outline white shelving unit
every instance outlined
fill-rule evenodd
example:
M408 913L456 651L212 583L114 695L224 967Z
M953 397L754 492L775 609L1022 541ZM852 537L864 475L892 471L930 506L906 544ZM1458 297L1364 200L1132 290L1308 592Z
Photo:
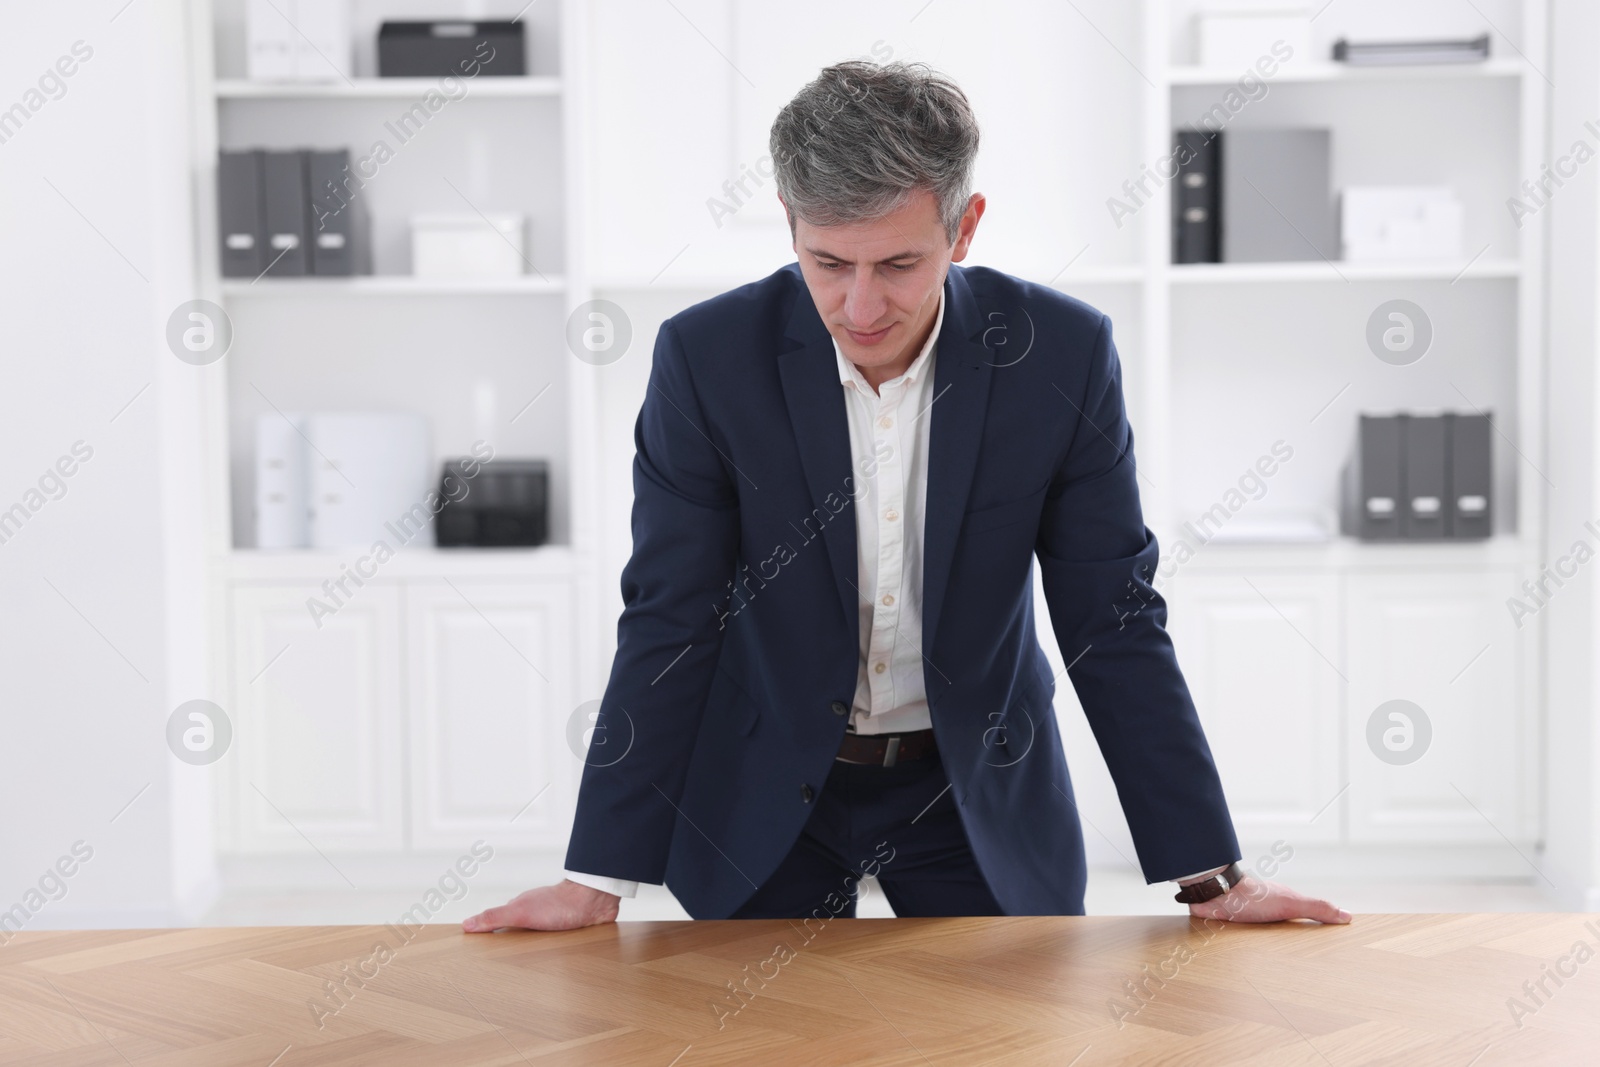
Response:
M1530 851L1540 839L1538 760L1542 718L1538 627L1515 628L1503 604L1539 566L1546 485L1540 472L1543 447L1542 228L1511 226L1503 200L1544 158L1546 82L1524 56L1543 56L1546 17L1542 0L1505 0L1487 15L1518 40L1494 32L1490 62L1460 66L1349 68L1326 61L1282 67L1229 120L1225 128L1315 126L1332 130L1334 183L1456 185L1467 205L1467 251L1460 262L1174 265L1165 188L1140 215L1142 257L1135 282L1138 348L1126 350L1147 519L1169 557L1193 521L1278 439L1292 443L1301 469L1233 512L1241 517L1257 506L1305 512L1330 505L1358 411L1490 410L1495 420L1496 535L1477 544L1373 545L1342 537L1315 544L1201 544L1160 586L1172 607L1170 628L1218 758L1245 848L1277 838L1331 847L1326 855L1368 855L1397 873L1396 843L1428 849L1436 872L1533 876L1507 839ZM1186 28L1196 0L1145 0L1142 11L1142 146L1146 161L1170 154L1172 136L1238 86L1243 71L1194 67ZM1436 336L1430 354L1409 368L1383 365L1366 350L1362 331L1369 312L1393 297L1415 301L1431 315ZM1433 719L1434 749L1413 766L1386 766L1368 751L1367 719L1384 700L1416 700ZM1329 6L1313 26L1319 52L1335 36L1371 39L1429 35L1394 31L1381 4ZM1120 826L1108 780L1090 776L1084 812ZM1469 144L1454 142L1455 130L1471 126L1478 136ZM1439 28L1440 35L1472 36L1465 26ZM1094 743L1068 715L1081 746Z
M352 4L356 53L336 82L268 85L243 79L243 0L196 0L191 13L202 296L222 304L234 324L234 347L207 372L210 615L223 640L213 667L235 723L237 756L220 769L216 799L224 871L268 856L295 863L309 840L348 870L378 870L405 883L442 853L458 854L480 837L497 846L544 856L565 840L579 762L567 746L567 721L582 699L599 695L594 449L596 368L574 358L564 340L567 317L587 298L580 77L586 22L569 2L541 4L521 16L530 38L528 76L472 78L416 133L396 144L388 119L439 85L435 79L374 77L371 43L381 19L431 17L512 18L522 4L451 4L420 11L402 0ZM533 549L441 549L417 542L377 565L357 551L260 551L252 547L253 417L273 409L415 409L431 418L436 463L487 439L499 455L547 458L552 466L551 544ZM374 274L342 278L220 278L217 263L215 155L223 147L348 147L355 160L385 138L396 153L358 193L370 221ZM531 218L530 272L512 279L436 279L410 276L404 230L412 212L520 210ZM335 610L314 619L312 601Z
M561 735L577 702L601 695L626 540L631 420L644 393L652 326L685 305L769 273L789 239L763 184L730 222L708 220L705 201L758 162L779 86L873 42L947 69L972 91L986 129L979 185L992 195L978 260L1080 296L1114 319L1148 522L1170 554L1185 528L1280 438L1296 455L1240 513L1326 511L1360 411L1483 408L1496 419L1496 536L1471 544L1209 543L1162 581L1176 646L1219 760L1245 849L1279 838L1304 846L1295 865L1433 875L1529 876L1522 855L1540 842L1541 626L1513 629L1503 605L1540 566L1544 531L1544 219L1517 228L1503 203L1546 159L1545 2L1493 0L1414 11L1371 0L1330 4L1313 24L1319 56L1333 37L1474 36L1492 21L1493 59L1478 65L1352 69L1321 61L1281 69L1229 121L1230 127L1315 126L1333 130L1334 184L1453 184L1467 206L1467 249L1460 262L1172 265L1167 188L1113 231L1104 198L1171 151L1172 136L1238 83L1243 71L1196 67L1187 27L1198 0L1093 3L996 14L1004 56L957 46L957 15L933 7L912 23L885 23L861 6L826 0L827 40L794 40L781 12L715 0L692 13L648 5L626 20L574 0L527 9L544 39L528 78L479 79L373 189L380 275L347 280L217 279L212 174L217 146L237 137L284 138L308 115L351 146L425 86L365 76L313 86L261 86L240 80L238 0L216 0L217 19L196 16L200 200L207 294L234 314L241 351L210 370L213 618L230 639L216 670L241 694L243 746L269 682L285 687L279 711L316 706L317 679L359 666L345 748L371 788L315 793L283 813L355 853L404 854L492 824L510 801L474 788L546 773L545 750L576 766ZM234 544L252 385L284 408L305 398L277 396L296 381L391 403L411 391L459 441L473 426L452 391L487 378L503 384L502 423L535 396L557 467L555 545L519 554L406 550L337 619L332 652L297 663L305 599L349 562L335 553L258 553ZM528 195L538 277L450 284L406 277L393 226L423 204L436 160L456 160L497 200ZM1068 684L1056 697L1083 814L1091 860L1114 865L1132 852L1119 804ZM514 692L538 735L516 735L509 762L480 767L438 758L456 708ZM561 347L565 316L594 293L622 302L634 324L633 355L606 369L579 363ZM1434 716L1436 750L1409 768L1375 763L1364 733L1376 704L1411 698ZM1393 297L1424 306L1436 326L1433 350L1409 368L1381 364L1364 346L1367 315ZM303 847L237 779L220 796L225 850L274 857ZM561 809L494 829L512 846L550 850L566 832ZM1045 79L1021 128L984 106L1014 93L1018 63ZM529 675L542 650L572 658L566 693ZM290 762L306 737L287 732L259 773ZM1063 669L1039 596L1041 643ZM401 0L373 0L390 17L417 17ZM520 150L478 135L515 128ZM462 322L472 323L473 344L451 347ZM637 83L656 86L649 110L633 94ZM699 64L660 42L703 49ZM383 352L410 352L398 372Z
M781 19L725 0L697 16L728 66L753 78L693 81L662 107L707 106L678 196L695 204L761 158L763 126L785 97L752 73L779 66L787 86L851 52L925 60L953 75L974 101L985 132L977 178L990 203L970 260L1056 287L1108 313L1115 325L1146 518L1170 561L1186 522L1212 505L1280 438L1295 456L1230 522L1242 524L1263 508L1297 515L1330 512L1359 412L1483 408L1495 416L1497 530L1489 541L1460 544L1366 544L1340 535L1315 543L1208 543L1157 583L1170 602L1173 639L1214 747L1246 850L1283 838L1299 848L1294 870L1348 873L1354 864L1393 875L1536 877L1523 859L1540 841L1541 638L1537 624L1516 630L1503 605L1539 567L1543 534L1543 226L1512 224L1504 200L1545 158L1544 0L1412 5L1353 0L1327 5L1313 22L1314 56L1327 57L1334 38L1472 37L1491 30L1491 60L1460 66L1351 68L1308 56L1279 69L1230 112L1229 127L1321 127L1333 131L1333 184L1452 184L1467 206L1466 248L1459 262L1172 264L1168 188L1158 185L1130 217L1108 222L1106 201L1171 153L1174 134L1239 85L1246 70L1197 67L1190 22L1199 0L1147 0L997 12L988 33L1013 43L1000 59L966 45L957 14L930 7L909 27L838 2L821 5L830 35L776 56L763 43L786 32ZM602 292L657 315L761 274L789 238L762 184L733 220L659 239L626 204L625 167L675 149L597 81L599 121L628 135L595 141L597 186L614 213L608 247L597 247ZM1121 867L1133 851L1118 798L1065 676L1041 594L1035 597L1041 640L1059 675L1056 701L1092 862ZM1377 704L1394 697L1416 701L1435 719L1435 748L1414 766L1384 766L1369 750L1364 730ZM1379 304L1398 297L1423 305L1436 327L1431 353L1410 368L1384 365L1366 348L1364 324ZM640 79L664 76L626 33L596 25L598 69L625 58ZM1029 106L1016 114L1015 70L1030 70ZM663 271L636 276L622 267L632 260ZM650 24L652 33L672 34L670 15ZM608 469L624 471L619 447Z

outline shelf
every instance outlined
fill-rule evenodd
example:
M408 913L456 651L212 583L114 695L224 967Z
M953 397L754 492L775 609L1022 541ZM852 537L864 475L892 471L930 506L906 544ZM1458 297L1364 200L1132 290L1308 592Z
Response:
M1527 68L1522 60L1492 59L1487 61L1470 63L1381 66L1352 66L1329 62L1308 63L1300 66L1282 66L1271 77L1262 77L1256 71L1231 67L1174 66L1168 70L1168 81L1174 87L1235 84L1248 73L1269 84L1374 81L1430 81L1454 79L1509 79L1523 76Z
M568 577L576 572L576 555L569 545L547 545L534 548L438 548L430 546L402 549L379 567L371 581L490 577ZM224 564L231 580L251 582L307 582L315 585L339 575L367 551L353 548L343 551L315 549L268 550L236 549L226 556Z
M1365 542L1342 535L1323 542L1272 543L1268 542L1214 542L1201 545L1190 560L1180 565L1171 577L1179 580L1186 573L1255 573L1265 568L1330 572L1359 571L1369 569L1410 573L1430 569L1500 569L1535 564L1539 556L1538 547L1515 535L1499 535L1486 539L1468 541L1402 542ZM1170 530L1159 541L1169 551L1174 538Z
M244 79L220 79L215 83L217 99L368 99L419 98L431 91L442 91L440 78L357 78L350 82L261 82ZM562 79L555 77L525 76L480 76L459 79L469 90L457 99L470 99L475 97L516 98L559 97Z
M337 295L342 296L402 296L425 295L465 296L527 295L559 295L566 291L565 277L558 275L528 275L506 278L469 278L465 279L421 278L404 275L373 275L343 278L331 277L262 277L253 281L243 278L223 279L221 287L224 296L237 297Z
M1173 265L1167 274L1174 284L1212 284L1323 281L1441 281L1496 279L1517 279L1522 271L1517 261L1479 259L1469 265L1459 262L1370 262L1316 261L1273 263L1202 264Z

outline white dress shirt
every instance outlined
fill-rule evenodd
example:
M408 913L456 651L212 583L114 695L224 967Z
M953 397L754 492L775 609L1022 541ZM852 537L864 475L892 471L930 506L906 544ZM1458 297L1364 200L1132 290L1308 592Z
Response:
M834 342L834 349L847 412L852 461L851 481L856 528L859 665L849 727L859 734L902 733L931 727L923 673L922 637L923 551L929 444L935 356L944 313L943 293L927 340L905 372L874 389ZM624 897L636 896L637 882L567 871L569 880Z
M905 372L874 389L834 342L840 380L844 390L851 446L858 571L855 586L857 591L859 664L850 727L860 734L902 733L931 727L923 671L922 640L923 544L935 354L944 311L942 292L929 337Z

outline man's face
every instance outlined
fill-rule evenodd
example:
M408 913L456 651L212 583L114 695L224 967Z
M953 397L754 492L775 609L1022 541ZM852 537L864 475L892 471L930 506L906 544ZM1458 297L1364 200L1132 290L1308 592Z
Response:
M875 220L834 226L814 226L796 219L794 247L805 281L821 318L847 359L862 369L888 367L898 373L908 366L924 341L937 312L939 295L951 262L964 259L985 204L981 193L971 196L954 245L947 241L933 193L919 189L902 209Z

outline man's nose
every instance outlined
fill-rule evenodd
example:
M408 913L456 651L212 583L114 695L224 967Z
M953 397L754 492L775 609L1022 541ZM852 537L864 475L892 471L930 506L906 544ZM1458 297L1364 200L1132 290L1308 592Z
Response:
M886 301L874 271L869 268L864 271L858 269L851 280L845 303L845 313L848 324L853 328L862 331L870 330L880 321L886 308Z

